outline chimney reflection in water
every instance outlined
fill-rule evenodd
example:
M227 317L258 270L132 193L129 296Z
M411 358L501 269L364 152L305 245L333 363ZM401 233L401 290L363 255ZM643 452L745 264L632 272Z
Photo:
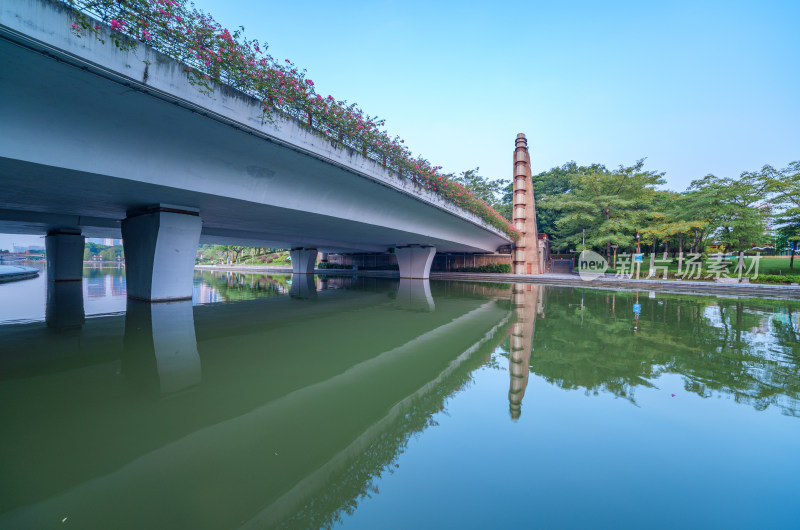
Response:
M513 325L510 343L509 362L510 383L508 396L510 415L515 422L521 416L521 406L527 385L530 371L530 359L532 352L532 342L535 330L536 315L543 312L542 289L544 288L540 285L520 284L512 284L512 301L516 314L516 321Z

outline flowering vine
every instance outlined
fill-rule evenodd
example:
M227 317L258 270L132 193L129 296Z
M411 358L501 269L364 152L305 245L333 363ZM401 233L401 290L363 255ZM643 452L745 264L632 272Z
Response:
M92 35L104 42L96 18L111 27L111 41L120 50L131 49L141 42L183 63L189 81L210 93L215 84L225 84L260 99L265 120L274 122L276 116L289 115L335 142L355 149L420 185L479 217L516 241L520 233L503 217L491 207L453 179L453 175L440 173L441 168L419 156L415 157L398 136L391 136L384 128L384 120L366 113L355 104L317 93L313 81L307 78L307 72L288 60L280 62L267 53L267 44L245 38L241 27L232 32L224 28L209 15L197 9L185 0L60 0L72 7L75 17L72 30L76 36Z

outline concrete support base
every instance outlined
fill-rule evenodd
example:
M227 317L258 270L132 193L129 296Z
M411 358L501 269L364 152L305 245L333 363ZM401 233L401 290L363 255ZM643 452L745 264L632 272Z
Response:
M130 212L128 217L121 224L125 255L127 292L129 297L152 302L191 299L192 295L194 266L201 229L201 220L197 211L192 209L159 205L147 209L142 212Z
M136 300L128 300L125 318L124 352L122 369L125 375L143 386L151 388L159 395L171 394L199 384L202 379L201 361L197 349L192 303L190 300L166 303L153 304Z
M48 281L82 281L84 246L84 238L80 233L70 232L51 232L46 235L47 271Z
M401 278L414 279L428 279L430 275L431 264L436 253L436 248L431 246L424 247L417 245L411 245L403 247L397 247L395 251Z
M318 252L316 248L295 248L290 250L290 255L292 263L293 274L314 274L315 265Z

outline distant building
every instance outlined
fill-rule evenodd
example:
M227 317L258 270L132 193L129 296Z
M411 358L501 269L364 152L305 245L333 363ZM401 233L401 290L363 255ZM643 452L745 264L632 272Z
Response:
M45 252L45 246L35 245L25 246L13 245L13 252L19 254L41 254Z
M108 246L113 246L122 245L122 239L106 238L88 238L86 242Z

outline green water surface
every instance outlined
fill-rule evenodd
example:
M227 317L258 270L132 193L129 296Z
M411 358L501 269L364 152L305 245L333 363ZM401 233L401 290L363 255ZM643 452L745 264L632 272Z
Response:
M126 301L123 270L87 269L83 284L48 293L46 277L0 286L0 528L502 528L800 528L800 302L608 291L566 287L434 281L429 283L343 276L304 277L198 271L193 302L153 305Z

